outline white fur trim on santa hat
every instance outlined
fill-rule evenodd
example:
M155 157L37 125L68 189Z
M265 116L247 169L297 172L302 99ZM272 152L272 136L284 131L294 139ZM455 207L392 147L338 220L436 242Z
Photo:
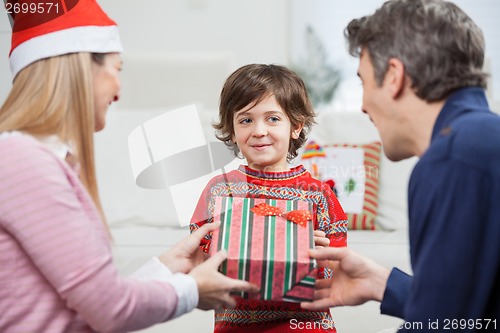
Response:
M29 39L18 46L13 50L10 56L10 66L13 78L25 67L34 62L42 59L71 53L82 52L107 53L122 52L123 50L120 40L117 26L114 25L110 26L89 26L77 27L61 30Z

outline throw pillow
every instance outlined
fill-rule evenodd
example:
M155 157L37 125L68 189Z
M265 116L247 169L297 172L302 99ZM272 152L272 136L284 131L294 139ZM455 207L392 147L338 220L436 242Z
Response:
M365 144L333 144L321 146L311 140L306 145L300 161L314 177L323 181L330 185L337 196L344 210L348 216L350 230L377 230L375 220L377 215L378 201L379 168L380 162L381 142L373 142Z

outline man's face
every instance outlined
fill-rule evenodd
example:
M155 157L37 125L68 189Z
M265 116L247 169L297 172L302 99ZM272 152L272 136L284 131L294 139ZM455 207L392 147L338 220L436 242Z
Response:
M380 132L379 121L383 126L384 111L380 104L380 99L383 93L383 86L378 86L375 77L374 67L373 66L369 54L365 49L361 53L359 61L358 75L362 83L363 90L362 111L369 115L370 119L377 127Z
M386 156L391 160L396 161L409 157L408 152L404 152L409 147L405 145L405 133L404 127L406 123L403 117L405 113L398 111L398 106L397 97L392 96L391 91L390 83L386 76L381 86L376 83L374 68L369 53L364 49L361 53L359 62L358 75L362 81L363 91L362 111L368 115L376 127L380 135Z

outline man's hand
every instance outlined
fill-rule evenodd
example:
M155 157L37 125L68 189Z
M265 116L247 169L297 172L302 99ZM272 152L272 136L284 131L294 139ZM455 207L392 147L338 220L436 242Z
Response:
M320 266L332 269L334 274L332 279L318 280L316 282L315 298L314 302L305 302L301 303L301 307L305 309L312 310L322 309L336 306L351 305L358 305L370 300L382 301L386 285L390 272L387 268L382 267L371 260L356 253L347 248L333 248L329 247L316 250L310 250L311 257L317 259Z

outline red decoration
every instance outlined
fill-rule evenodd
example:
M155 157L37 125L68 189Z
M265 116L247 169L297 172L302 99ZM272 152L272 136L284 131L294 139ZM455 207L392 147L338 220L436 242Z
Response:
M288 212L281 210L280 208L271 206L265 203L261 203L250 209L255 214L261 216L280 216L286 219L303 227L307 226L307 221L312 220L312 214L307 210L295 210Z

